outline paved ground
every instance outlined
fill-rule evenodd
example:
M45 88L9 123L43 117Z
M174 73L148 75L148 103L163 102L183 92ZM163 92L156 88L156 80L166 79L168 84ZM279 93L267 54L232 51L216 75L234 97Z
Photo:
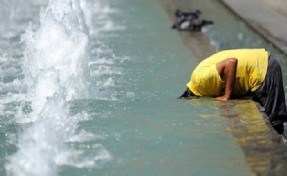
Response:
M287 55L287 0L271 0L273 1L267 0L220 0L228 7L244 20L255 30L259 33L265 38L274 44L278 48L282 51Z

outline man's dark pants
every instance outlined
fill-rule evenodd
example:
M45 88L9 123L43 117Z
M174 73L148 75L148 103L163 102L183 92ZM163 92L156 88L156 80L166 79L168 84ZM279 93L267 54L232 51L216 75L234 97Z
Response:
M269 57L268 64L267 72L263 83L259 88L259 89L254 92L253 95L252 99L257 102L266 110L263 111L267 114L268 118L268 119L275 130L281 135L284 131L284 125L283 125L287 120L287 113L285 99L285 95L282 77L282 71L279 63L270 55Z

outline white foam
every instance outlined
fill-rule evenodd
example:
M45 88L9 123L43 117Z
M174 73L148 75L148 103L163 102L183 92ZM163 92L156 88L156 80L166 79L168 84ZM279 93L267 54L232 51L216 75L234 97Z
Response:
M110 65L114 64L114 61L110 60L102 59L97 59L96 61L92 61L88 64L91 65L98 65L102 64L103 66L103 64Z
M92 133L90 133L86 131L83 130L78 133L79 134L74 135L65 141L68 142L83 142L95 140L103 139L105 138L101 135L96 135Z
M74 150L71 154L71 152L62 153L63 155L57 157L56 159L56 163L59 165L67 165L72 166L78 168L88 168L90 167L101 168L103 165L104 164L109 161L113 158L109 152L105 149L103 145L99 144L95 144L91 146L85 146L86 149L90 149L89 155L87 157L84 152L77 150L79 151Z
M89 71L88 67L89 53L89 32L81 11L78 0L50 0L47 8L41 11L40 18L40 28L35 31L32 30L32 25L27 29L25 34L22 39L26 45L23 64L23 70L25 74L25 83L27 86L27 93L24 101L28 101L31 107L31 112L22 112L22 109L19 110L16 120L22 123L28 123L23 126L23 130L18 135L17 147L18 149L16 153L8 157L5 166L8 175L25 176L52 176L57 175L58 167L62 165L68 165L81 168L90 167L100 167L101 164L112 159L111 155L102 145L98 144L93 154L90 150L88 156L84 150L75 149L67 143L79 143L87 141L100 139L102 137L85 131L77 131L79 121L90 119L86 113L71 116L68 102L74 99L84 98L88 97L89 82Z
M119 24L115 24L111 19L110 21L110 15L112 15L119 12L118 11L118 10L110 8L110 6L108 5L106 0L93 0L91 1L80 1L80 6L84 9L86 13L84 15L88 26L92 29L91 33L94 35L98 35L103 32L108 32L112 31L125 30L125 26Z
M124 73L124 71L120 65L125 61L129 59L128 57L115 55L113 51L109 46L105 44L107 38L113 37L113 31L121 31L126 29L126 28L122 21L118 20L116 21L112 19L116 16L119 17L120 13L119 14L120 10L111 8L106 0L93 0L89 1L80 1L81 5L85 12L84 16L87 22L87 24L91 29L91 34L93 37L92 44L92 50L91 52L93 56L89 64L91 70L90 75L93 79L91 90L93 98L99 100L115 101L122 98L119 92L115 92L116 88L116 84L121 77Z
M47 69L52 68L59 73L60 84L66 88L69 94L67 96L68 100L82 96L87 95L87 79L89 74L88 71L88 44L88 35L79 31L83 28L78 22L79 27L77 27L77 17L72 12L72 7L69 8L56 0L54 5L50 5L41 16L41 28L35 33L29 28L26 32L24 39L27 45L25 56L24 68L27 84L34 85L38 75L44 70ZM62 8L66 15L59 12L58 5Z

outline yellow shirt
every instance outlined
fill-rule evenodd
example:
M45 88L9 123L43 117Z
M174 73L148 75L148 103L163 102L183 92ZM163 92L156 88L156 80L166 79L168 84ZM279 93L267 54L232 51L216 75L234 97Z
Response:
M236 96L240 96L244 95L249 91L254 91L258 89L263 82L267 71L268 61L268 52L264 49L238 49L236 50L227 50L219 52L209 57L201 62L196 68L191 75L191 79L187 86L195 95L200 96L219 96L222 92L224 90L225 84L221 79L219 74L216 68L216 64L226 59L230 58L234 58L238 59L235 83L232 95Z

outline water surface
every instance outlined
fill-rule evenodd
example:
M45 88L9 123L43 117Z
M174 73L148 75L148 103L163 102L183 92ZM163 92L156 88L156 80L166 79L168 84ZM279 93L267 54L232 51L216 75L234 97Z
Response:
M74 4L73 8L65 1L50 2L50 7L55 10L52 15L44 9L41 20L38 14L40 4L46 9L48 2L32 1L18 1L22 8L16 9L27 15L16 15L0 23L10 24L0 31L6 34L15 29L10 38L1 41L1 68L2 76L0 104L1 120L0 138L1 142L1 175L82 175L223 175L252 175L252 171L245 159L245 154L230 129L229 120L223 115L221 103L209 98L202 98L189 101L176 99L184 90L192 69L197 65L198 59L184 46L177 32L170 30L171 21L159 2L150 0L102 1L80 1L81 8ZM219 28L215 26L206 32L222 49L226 46L224 40L217 38ZM20 44L19 40L26 29L26 34L37 34L34 41L26 35ZM33 21L33 26L29 29L27 21ZM4 8L13 9L10 3L3 1L8 5ZM237 46L243 46L236 40ZM72 67L75 72L69 72ZM257 36L251 32L250 36ZM84 71L90 72L87 76Z

